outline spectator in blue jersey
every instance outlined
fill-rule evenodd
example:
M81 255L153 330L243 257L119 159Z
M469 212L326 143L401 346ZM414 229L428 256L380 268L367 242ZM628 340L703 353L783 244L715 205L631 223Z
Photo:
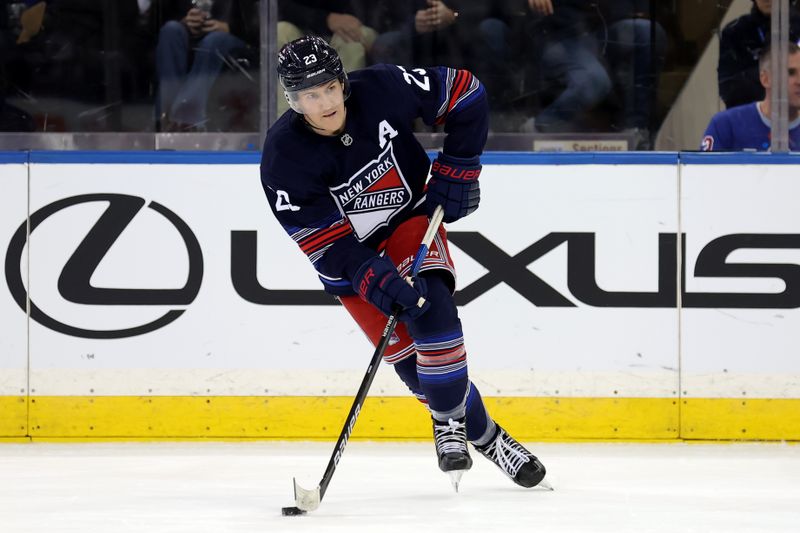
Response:
M724 27L721 33L719 45L718 78L719 95L728 108L762 100L764 96L764 89L760 81L759 55L768 44L771 31L770 19L772 0L754 0L751 12L736 19ZM797 42L800 37L800 3L796 0L790 0L790 41Z
M760 81L765 91L765 97L760 101L735 107L718 113L712 118L705 132L701 145L702 151L729 151L750 150L765 151L770 148L771 125L770 121L771 107L771 90L772 84L770 66L770 47L762 52L759 64ZM800 151L800 51L796 43L788 43L788 94L789 146L791 151Z
M156 51L156 63L159 82L159 107L160 129L164 131L202 131L206 129L208 97L212 87L225 63L237 52L258 44L259 30L255 0L163 0L158 7L166 22L160 29Z
M374 345L379 341L390 313L401 321L382 356L431 415L438 467L450 475L456 488L461 475L472 466L468 442L520 486L531 487L543 481L546 472L541 462L490 417L476 386L469 380L464 335L454 299L455 271L444 226L439 227L428 254L423 259L416 280L405 280L431 215L439 205L444 208L444 222L453 222L474 212L480 204L480 157L488 135L488 109L485 91L480 81L467 70L442 67L425 68L380 64L347 74L336 51L319 37L309 36L288 43L279 52L277 73L291 107L267 132L261 159L261 182L274 217L312 263L326 292L337 298ZM433 164L414 134L413 123L417 120L444 126L443 147Z

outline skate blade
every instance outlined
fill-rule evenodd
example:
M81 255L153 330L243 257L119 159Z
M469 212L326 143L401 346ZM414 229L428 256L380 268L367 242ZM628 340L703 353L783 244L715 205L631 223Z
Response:
M456 493L460 492L459 491L459 485L461 478L463 474L467 470L452 470L447 472L450 478L451 483Z
M548 491L554 491L554 488L547 479L542 479L536 486Z

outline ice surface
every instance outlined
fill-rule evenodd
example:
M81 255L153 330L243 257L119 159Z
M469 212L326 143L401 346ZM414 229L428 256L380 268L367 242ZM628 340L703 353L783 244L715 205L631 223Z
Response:
M451 532L727 532L800 532L800 446L780 444L665 444L527 443L545 464L555 491L519 488L476 453L473 469L464 475L456 495L447 476L438 471L432 443L372 443L350 442L319 509L301 517L282 517L280 507L293 505L292 476L305 487L317 486L334 443L213 443L0 444L0 533L192 532Z

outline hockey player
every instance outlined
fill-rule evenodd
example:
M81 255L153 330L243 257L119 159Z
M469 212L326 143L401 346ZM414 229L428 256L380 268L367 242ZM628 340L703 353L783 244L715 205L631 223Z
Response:
M455 273L443 227L439 230L412 286L405 278L428 222L427 217L440 204L444 208L444 222L452 222L477 210L479 199L480 156L487 137L488 111L483 85L468 71L439 67L422 69L390 65L376 65L347 75L335 50L319 37L307 36L284 45L279 53L277 71L291 108L268 130L261 161L261 180L269 205L281 225L313 264L326 291L337 297L374 344L378 340L393 308L401 308L400 322L383 358L431 413L439 468L449 474L457 491L460 475L472 466L467 440L518 484L530 488L541 482L546 472L541 462L490 418L476 387L469 381L462 329L454 301ZM443 124L447 133L442 150L431 167L428 156L413 134L413 123L419 116L428 125ZM421 295L426 303L418 307Z
M771 90L772 84L770 62L771 49L767 47L762 53L759 63L759 74L761 83L766 90L764 100L735 107L716 113L712 118L707 128L701 143L701 150L710 151L769 150L771 145ZM788 43L787 87L789 148L791 152L800 150L800 50L795 43Z

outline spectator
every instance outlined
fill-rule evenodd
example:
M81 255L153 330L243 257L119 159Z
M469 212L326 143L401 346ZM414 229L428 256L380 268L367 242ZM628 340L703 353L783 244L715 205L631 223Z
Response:
M704 135L701 145L701 150L708 151L769 150L770 146L771 128L770 118L771 110L771 90L772 84L770 66L770 51L769 47L762 51L759 64L759 76L765 95L761 101L734 107L717 113L711 120ZM789 148L793 151L800 150L800 51L796 43L788 43L788 92Z
M410 40L404 35L412 30L416 0L408 2L398 2L390 0L352 0L352 6L355 16L367 26L375 30L375 39L370 51L368 63L389 63L405 65L411 64L412 53L410 49ZM398 46L405 38L405 43Z
M245 50L248 45L257 47L259 36L258 19L255 0L167 0L161 8L163 16L168 20L160 29L156 54L156 63L159 86L160 127L162 131L204 131L207 126L207 104L210 91L222 68L232 55Z
M367 58L377 33L371 28L364 25L360 19L356 17L350 0L278 0L278 46L307 34L312 34L325 38L338 52L346 68L355 69L363 68L367 63Z
M121 129L121 105L124 99L146 92L146 76L142 75L140 58L145 55L138 39L139 6L137 0L126 0L99 2L92 0L53 0L46 2L25 1L25 9L20 16L20 29L13 54L13 76L19 92L28 94L27 100L32 102L43 97L52 97L59 102L57 109L42 110L38 114L47 116L48 130L55 123L57 129L96 130ZM64 100L71 100L79 105L64 105ZM93 103L93 108L87 109L81 103Z
M8 103L6 99L11 91L14 84L11 73L13 64L18 61L18 49L17 42L23 30L32 31L30 25L22 29L22 14L28 13L26 18L30 20L31 13L38 11L43 11L43 4L32 11L29 6L18 5L25 8L25 11L11 11L8 0L0 0L0 131L30 131L34 128L32 118L22 110Z
M583 115L605 99L611 89L611 80L600 56L599 44L595 35L599 25L599 17L594 5L584 0L527 0L532 17L526 28L528 49L538 54L538 66L535 70L541 74L544 91L556 88L561 89L551 102L533 118L523 123L521 130L525 132L541 131L546 132L574 131L581 128L579 121Z
M647 149L651 146L650 137L651 117L655 100L658 76L664 62L666 45L666 33L659 23L653 19L654 14L650 12L650 0L601 0L600 5L605 25L601 34L615 89L620 98L620 111L612 126L617 131L633 132L637 138L637 149Z
M17 44L23 44L28 42L41 31L47 2L34 0L27 0L22 4L23 10L20 14L20 31L16 41ZM2 2L8 4L11 2Z
M526 13L525 0L491 0L486 2L488 10L472 14L472 18L477 27L467 28L467 33L479 37L472 64L466 65L477 74L486 87L489 101L492 111L502 111L511 109L512 103L522 96L526 72L518 66L527 62L528 50L522 51L514 44L522 38ZM498 113L493 114L493 129L499 125L505 130L507 126L509 131L516 131L518 124L518 113L514 112L513 128L510 120L506 125Z
M277 46L280 47L307 34L312 34L324 38L337 52L346 70L351 71L366 67L367 57L377 36L375 30L363 24L361 20L355 16L355 12L350 0L278 0ZM288 104L283 96L283 90L279 89L278 111L280 115L288 109Z
M418 0L414 2L402 3L385 0L373 1L361 0L361 9L369 19L371 24L379 33L372 50L373 62L427 67L445 64L472 70L487 87L490 100L500 98L505 92L506 78L510 77L511 49L508 40L510 25L507 7L515 0Z
M423 66L450 64L459 68L473 67L488 43L482 37L480 23L489 16L492 2L485 0L417 0L402 6L404 10L393 27L383 28L375 43L373 55L375 62ZM385 1L377 4L393 4Z
M759 58L760 52L767 46L771 31L770 17L772 0L753 0L754 4L750 13L742 16L726 25L721 33L719 47L718 78L719 94L727 109L764 99L764 89L760 81ZM800 35L800 17L797 0L792 0L790 10L790 37L793 42L797 42Z

